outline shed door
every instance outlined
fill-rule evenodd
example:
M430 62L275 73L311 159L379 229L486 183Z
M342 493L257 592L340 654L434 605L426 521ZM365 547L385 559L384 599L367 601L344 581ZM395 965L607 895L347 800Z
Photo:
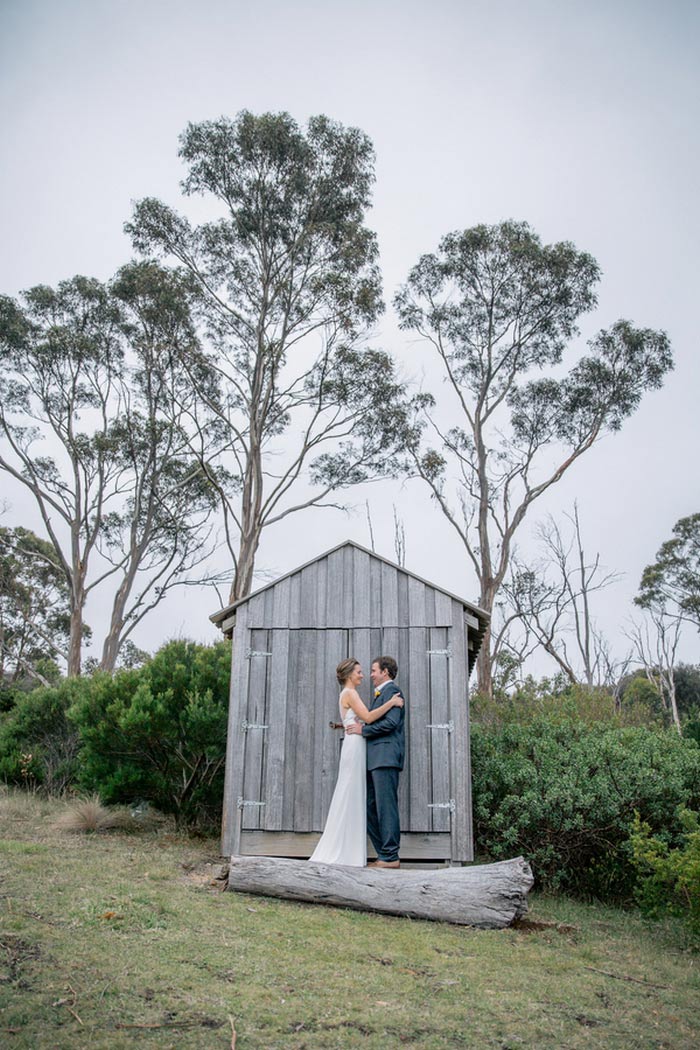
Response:
M338 693L334 667L349 654L358 657L366 676L360 692L367 704L371 696L370 659L382 652L395 655L399 666L397 682L406 696L406 764L400 780L399 800L402 831L410 832L450 831L450 772L454 734L449 731L450 705L448 668L450 628L427 628L250 630L244 773L244 797L248 802L241 815L244 830L323 831L337 775L342 733L329 727L330 722L339 720Z

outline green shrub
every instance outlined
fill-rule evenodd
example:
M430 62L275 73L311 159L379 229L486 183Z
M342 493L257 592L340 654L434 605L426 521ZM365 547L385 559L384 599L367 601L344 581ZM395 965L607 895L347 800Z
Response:
M638 874L636 897L643 912L657 919L665 912L680 917L688 925L694 936L700 937L700 821L697 813L680 808L678 818L684 830L683 845L671 850L665 841L653 835L651 827L636 814L630 839L633 862Z
M70 678L53 687L42 687L16 694L13 706L0 716L0 776L5 782L52 795L60 794L73 783L77 775L79 740L77 730L68 717L68 709L87 695L90 687L89 680Z
M91 688L72 707L70 715L80 733L80 784L87 790L96 792L107 804L147 800L163 812L174 814L179 823L211 825L219 819L223 793L230 664L230 646L225 641L211 647L179 640L168 643L143 667L114 674L96 674L91 680Z
M700 801L700 749L692 742L680 739L675 731L586 722L557 713L554 719L540 715L526 724L508 724L492 730L475 724L472 731L472 761L475 833L477 849L496 859L522 854L531 862L539 885L604 899L630 900L636 875L628 847L630 825L636 811L667 844L676 845L683 830L677 815L678 806L697 808Z

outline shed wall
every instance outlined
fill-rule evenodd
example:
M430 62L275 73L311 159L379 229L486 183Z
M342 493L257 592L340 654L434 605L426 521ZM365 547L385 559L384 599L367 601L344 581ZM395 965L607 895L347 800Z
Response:
M395 655L400 668L397 681L407 697L406 722L407 763L400 781L399 806L404 843L415 843L416 856L451 856L454 861L473 860L468 707L468 623L463 602L350 544L284 578L238 606L233 633L232 670L222 848L227 853L241 853L241 834L252 852L309 855L324 826L336 780L342 735L328 726L339 719L335 666L347 656L355 656L368 674L371 659L382 652ZM369 704L369 680L359 690ZM454 800L454 816L446 806Z

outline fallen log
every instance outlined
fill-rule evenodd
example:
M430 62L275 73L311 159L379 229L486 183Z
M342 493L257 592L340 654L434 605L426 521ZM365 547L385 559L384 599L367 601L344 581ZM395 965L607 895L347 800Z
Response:
M233 856L231 862L227 889L235 891L307 902L491 929L504 928L527 912L527 894L534 881L530 867L522 857L492 864L417 871L351 867L296 860L256 856Z

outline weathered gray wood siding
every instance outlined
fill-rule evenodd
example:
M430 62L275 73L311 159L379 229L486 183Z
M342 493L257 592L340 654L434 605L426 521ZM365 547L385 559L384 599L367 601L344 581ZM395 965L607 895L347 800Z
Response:
M274 584L245 602L249 627L264 629L290 626L298 629L410 627L447 627L452 625L452 599L442 592L353 546L345 546Z
M348 544L251 597L237 609L233 641L233 662L224 815L224 851L236 854L243 831L313 833L323 830L336 779L343 734L328 725L339 718L335 666L348 655L360 660L367 677L360 691L366 703L370 697L369 669L372 658L385 652L396 657L399 667L397 682L406 695L406 766L400 782L399 800L402 831L410 833L452 832L452 859L472 860L467 679L467 630L463 605L442 592ZM263 805L250 804L238 809L238 799ZM454 817L447 806L454 799Z

